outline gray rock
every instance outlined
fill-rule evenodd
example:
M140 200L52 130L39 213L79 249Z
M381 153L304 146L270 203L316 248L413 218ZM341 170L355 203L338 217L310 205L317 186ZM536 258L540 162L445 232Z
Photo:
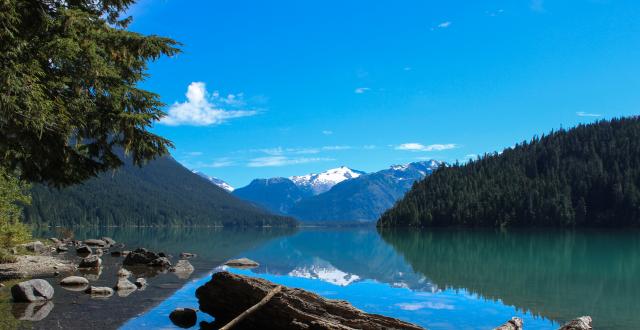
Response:
M236 268L254 268L259 266L259 263L247 258L238 258L240 259L235 259L225 262L225 265Z
M89 280L84 277L78 276L70 276L61 280L60 283L61 286L85 286L89 284Z
M102 256L103 254L103 249L99 248L97 248L94 253L99 256Z
M34 252L41 252L45 250L46 248L46 246L40 241L35 241L31 242L23 244L21 245L24 247L29 251Z
M68 247L65 245L59 245L56 247L56 251L59 252L64 252L68 251Z
M171 312L169 316L170 320L178 327L187 328L193 327L197 321L197 317L196 310L191 308L177 308Z
M183 259L187 259L191 258L196 257L196 254L186 252L182 252L180 255L180 258Z
M194 267L186 260L179 260L177 264L169 269L170 272L174 272L178 278L184 279L188 279L193 272L194 271Z
M137 290L137 286L126 278L119 278L117 283L115 287L113 288L117 291Z
M97 256L96 255L92 255L82 259L78 267L81 268L98 268L102 265L102 260Z
M112 246L116 244L116 241L109 237L102 237L101 240L105 242L106 242L107 245Z
M104 240L98 239L88 239L84 241L84 245L85 244L89 246L99 247L103 247L107 246L107 244Z
M84 245L76 248L76 252L79 254L91 254L93 252L91 248L88 246Z
M125 278L125 279L130 277L131 276L131 272L126 269L122 268L118 270L117 274L118 278Z
M120 251L111 251L110 254L112 257L118 257L122 256L122 252Z
M589 330L593 329L592 324L592 318L589 316L582 316L567 323L558 329L561 330Z
M127 254L126 258L123 262L124 265L131 265L129 266L138 265L146 265L159 257L157 254L146 250L147 249L137 249Z
M21 282L15 285L11 289L11 293L14 301L19 302L31 302L48 300L52 298L54 294L54 290L52 286L46 281L41 279L34 279L27 281Z
M523 328L523 321L521 318L517 317L512 317L512 319L510 320L498 327L494 328L494 330L522 330Z
M57 238L53 237L48 239L50 240L50 241L57 245L61 243L61 241Z
M137 278L134 283L138 288L141 288L147 285L147 282L145 278Z
M106 287L97 287L91 286L85 290L85 293L89 294L93 297L105 298L113 295L114 291L112 288Z
M164 257L159 257L157 258L152 260L148 265L154 267L168 268L171 267L171 263L168 258Z
M38 301L40 302L22 303L16 303L12 304L11 312L15 318L21 321L40 321L47 317L52 310L54 306L53 301Z

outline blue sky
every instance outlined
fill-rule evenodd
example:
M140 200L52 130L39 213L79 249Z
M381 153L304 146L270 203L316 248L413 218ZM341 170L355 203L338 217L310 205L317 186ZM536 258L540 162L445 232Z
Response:
M223 1L143 0L129 10L134 17L130 30L172 37L184 44L182 54L150 64L150 77L142 85L161 95L170 116L153 127L154 132L170 138L176 146L171 154L186 167L219 177L238 187L248 184L253 178L305 174L343 165L366 171L376 171L395 164L434 158L450 162L477 154L496 151L553 129L618 116L639 114L640 96L640 1L591 0L427 1L278 1Z

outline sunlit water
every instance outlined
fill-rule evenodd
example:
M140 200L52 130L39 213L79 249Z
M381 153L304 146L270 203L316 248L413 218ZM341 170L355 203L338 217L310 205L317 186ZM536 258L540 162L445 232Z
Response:
M125 298L113 297L108 300L87 302L97 310L123 304L133 313L109 316L112 322L104 323L104 328L140 329L145 328L174 329L167 315L176 307L198 307L195 290L210 279L210 273L224 269L241 274L260 277L281 284L313 291L327 298L347 300L364 311L395 317L432 329L491 329L514 316L523 317L526 329L555 329L563 322L582 315L592 315L596 329L636 329L640 321L637 305L640 294L640 234L636 231L567 231L549 230L504 232L481 230L391 231L378 232L374 229L278 230L215 230L117 229L107 233L132 246L142 246L166 251L175 255L183 251L199 253L198 257L191 260L197 271L188 279L178 279L171 274L160 274L149 279L150 288ZM46 320L34 323L38 329L72 316L75 311L57 307L67 300L89 299L68 293L55 300L56 306ZM222 261L234 257L249 257L262 265L252 270L237 270L220 267ZM211 321L212 317L199 312L199 321ZM96 231L79 235L99 236ZM114 271L121 260L113 260Z

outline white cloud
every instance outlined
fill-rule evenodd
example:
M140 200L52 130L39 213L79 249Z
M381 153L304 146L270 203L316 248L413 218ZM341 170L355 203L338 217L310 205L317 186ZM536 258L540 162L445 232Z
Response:
M191 152L187 152L186 155L189 156L195 157L203 155L203 152L197 151L193 151Z
M336 146L325 146L321 148L324 150L334 151L341 150L348 150L352 148L351 146L338 145Z
M333 131L331 130L324 130L323 129L322 134L327 135L332 135L333 133Z
M219 158L221 159L214 160L212 163L204 167L218 168L227 167L231 166L235 164L235 162L228 158Z
M316 154L320 152L320 150L313 148L291 148L275 147L273 148L267 148L252 150L250 151L255 151L274 156L276 155L293 154Z
M358 87L360 88L356 88L354 92L357 94L362 94L370 90L370 88L364 87Z
M468 154L463 158L468 159L475 159L479 156L476 154Z
M159 123L171 126L185 125L198 126L204 126L220 124L230 119L255 115L258 111L237 109L245 104L242 100L242 94L229 94L226 96L222 96L215 90L211 95L207 91L204 82L192 82L188 87L186 95L187 101L174 103L167 112L167 116L161 119Z
M452 22L448 21L444 21L446 22L443 22L437 25L438 28L447 28L451 26Z
M592 113L580 112L576 112L576 115L582 117L600 117L603 115L599 114Z
M292 158L285 156L270 156L268 157L260 157L249 160L248 167L274 167L292 165L309 163L313 162L328 161L335 160L331 158L325 158L317 157L319 158L297 157Z
M433 303L435 302L417 302L415 303L402 303L396 304L400 309L408 311L414 311L422 309L447 310L452 310L456 308L452 305L439 302Z
M376 149L376 145L366 145L363 147L365 150L369 150Z
M395 147L396 150L419 151L440 151L445 150L457 148L457 144L439 144L423 145L419 143L405 143L399 145Z

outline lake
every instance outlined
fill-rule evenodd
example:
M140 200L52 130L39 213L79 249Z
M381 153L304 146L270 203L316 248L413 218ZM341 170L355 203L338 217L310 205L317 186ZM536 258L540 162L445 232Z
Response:
M176 307L198 307L194 291L210 279L210 273L224 269L242 274L264 278L277 283L309 290L328 298L346 300L364 311L395 317L432 329L491 329L514 316L523 317L526 329L554 329L568 320L584 315L592 315L596 329L637 329L640 322L637 302L640 297L640 232L636 230L442 230L419 231L394 230L378 232L375 228L327 229L284 229L268 228L256 230L201 228L106 228L76 230L76 238L108 236L126 244L128 249L143 247L177 256L181 252L193 252L199 256L190 260L196 270L187 278L181 278L172 273L149 272L135 275L148 277L149 286L126 297L113 296L107 299L92 299L84 294L63 289L50 279L56 290L53 309L41 322L11 321L11 327L59 328L128 329L154 328L175 329L167 315ZM123 259L105 255L103 271L90 277L96 286L114 286L116 270ZM257 261L262 265L252 270L235 270L220 266L226 259L244 256ZM0 304L0 313L18 315L20 311L4 295ZM199 320L211 321L210 316L199 312ZM45 237L54 235L40 232Z

